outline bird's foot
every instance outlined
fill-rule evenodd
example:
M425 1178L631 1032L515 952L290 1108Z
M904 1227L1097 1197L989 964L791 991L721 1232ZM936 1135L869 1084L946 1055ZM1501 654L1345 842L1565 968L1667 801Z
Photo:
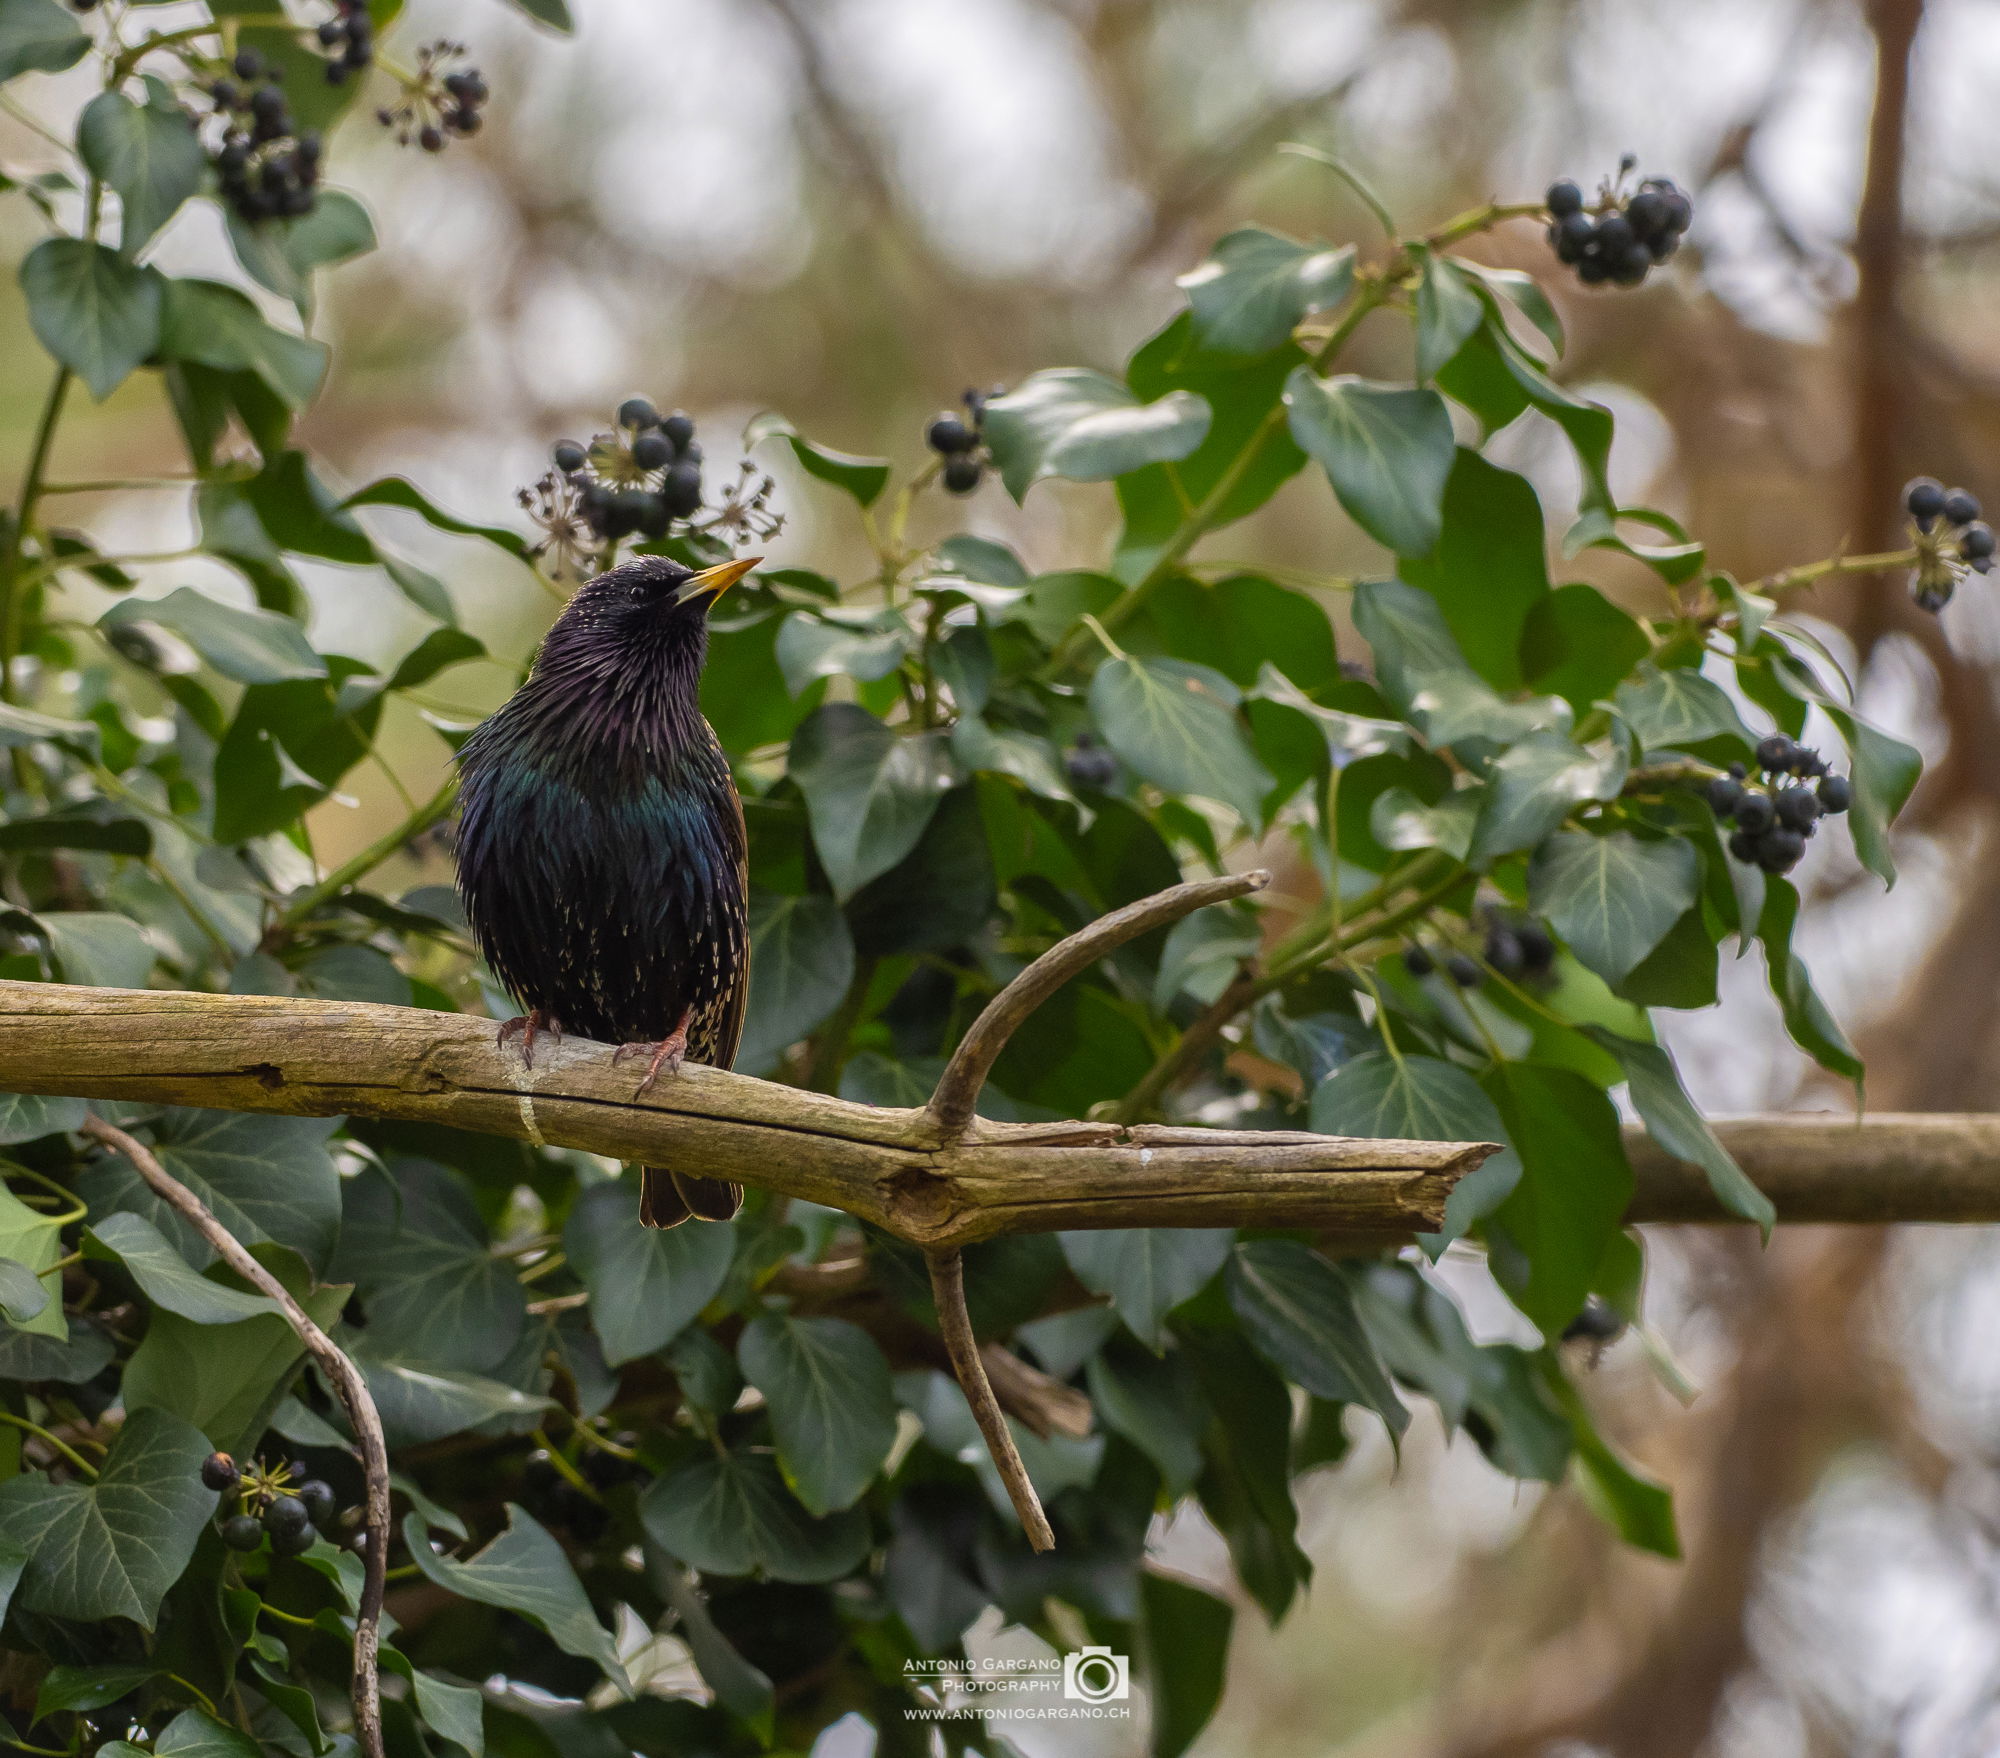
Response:
M538 1035L544 1033L559 1040L562 1035L560 1024L540 1009L534 1009L526 1014L509 1019L500 1025L496 1034L496 1045L503 1046L512 1038L520 1038L523 1066L532 1070L535 1041Z
M691 1016L690 1010L685 1010L672 1031L657 1043L643 1041L624 1044L614 1052L613 1063L642 1055L649 1057L648 1069L634 1095L635 1099L644 1096L657 1082L662 1073L677 1074L685 1058L688 1046L687 1034Z

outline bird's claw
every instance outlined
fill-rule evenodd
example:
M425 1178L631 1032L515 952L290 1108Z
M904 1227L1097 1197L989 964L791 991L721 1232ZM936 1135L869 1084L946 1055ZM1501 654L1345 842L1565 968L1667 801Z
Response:
M687 1033L690 1011L685 1011L670 1034L656 1043L643 1041L624 1044L614 1052L613 1064L642 1055L649 1057L647 1071L634 1095L635 1099L644 1096L657 1082L662 1073L670 1075L678 1073L685 1059L688 1046Z
M562 1036L559 1024L539 1010L531 1010L528 1014L512 1017L500 1025L496 1034L496 1045L504 1047L510 1038L518 1037L521 1041L521 1051L524 1068L532 1070L535 1039L541 1032L558 1039Z

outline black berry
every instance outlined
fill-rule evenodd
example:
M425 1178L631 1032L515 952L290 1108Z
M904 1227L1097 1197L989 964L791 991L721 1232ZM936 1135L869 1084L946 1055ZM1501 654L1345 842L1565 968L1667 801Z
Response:
M1524 972L1533 974L1548 970L1554 962L1555 946L1551 937L1538 922L1523 922L1513 930L1521 951Z
M1581 211L1583 203L1582 191L1574 181L1560 180L1550 186L1545 197L1545 203L1550 214L1558 220Z
M666 535L672 516L664 495L645 491L641 496L643 504L639 509L637 527L640 533L649 539L656 541Z
M1605 216L1597 225L1598 245L1608 258L1621 258L1635 240L1634 228L1624 215L1615 212Z
M1754 864L1757 857L1757 838L1755 833L1739 828L1731 836L1727 844L1730 854L1738 860L1747 864Z
M661 496L672 518L689 518L700 508L702 487L699 466L691 461L683 460L669 468L662 485Z
M1990 557L1995 553L1995 535L1992 529L1984 523L1973 523L1963 532L1959 540L1960 555L1969 560Z
M1846 777L1835 775L1826 775L1819 780L1817 788L1818 798L1823 811L1828 814L1842 814L1849 809L1852 797L1850 780Z
M1946 501L1945 489L1934 478L1918 477L1906 486L1904 499L1907 511L1920 527L1927 530L1944 509Z
M1501 975L1510 978L1520 975L1526 967L1526 959L1521 942L1516 932L1503 924L1495 924L1488 929L1483 946L1483 956L1486 964Z
M684 453L694 438L695 428L692 419L683 413L677 412L660 422L661 431L678 452Z
M224 1522L220 1530L222 1540L227 1547L238 1552L248 1552L257 1549L264 1537L264 1526L255 1516L240 1514Z
M552 459L556 469L566 475L575 473L583 469L587 460L586 448L574 441L565 440L557 443L552 450Z
M215 1452L204 1459L200 1468L201 1481L206 1488L218 1492L226 1492L235 1489L240 1481L240 1471L232 1457L224 1452Z
M970 456L960 455L949 458L945 464L942 475L943 485L947 491L956 495L966 495L976 490L982 480L983 470L981 464Z
M622 402L616 413L618 425L629 430L635 430L656 427L660 424L660 416L654 405L647 398L635 397Z
M1808 834L1822 813L1823 807L1817 795L1811 789L1801 786L1792 786L1780 790L1775 797L1774 808L1778 822L1783 826Z
M1745 790L1739 781L1727 776L1718 776L1708 783L1707 799L1718 819L1727 819L1732 816L1744 796Z
M1753 792L1746 794L1736 809L1735 818L1738 828L1754 836L1770 828L1775 820L1775 810L1769 795Z
M1978 500L1963 488L1955 488L1948 493L1942 510L1945 521L1954 526L1965 526L1980 518L1981 510Z
M1791 739L1781 734L1774 734L1761 740L1754 749L1759 768L1769 773L1788 772L1797 755L1797 747Z
M1596 241L1596 226L1587 214L1576 210L1563 216L1550 227L1551 241L1559 260L1572 265L1579 262Z
M1783 873L1795 864L1805 849L1805 836L1797 830L1778 826L1764 832L1757 838L1756 863L1770 873Z
M247 46L238 50L233 59L232 67L238 77L247 81L259 79L265 71L264 59L256 49Z
M634 461L641 469L652 470L663 468L672 462L675 449L661 432L653 430L640 433L633 443L632 452Z
M1669 230L1669 208L1664 194L1658 190L1642 189L1627 205L1626 216L1632 231L1640 239L1649 240Z
M1471 958L1463 954L1454 954L1446 961L1446 969L1453 982L1463 988L1477 987L1483 979L1483 973L1479 965Z
M297 1500L305 1507L312 1522L323 1527L334 1512L336 1504L334 1490L322 1480L307 1478L298 1485Z
M1625 1330L1625 1319L1599 1296L1592 1295L1587 1298L1583 1307L1564 1329L1561 1336L1564 1341L1586 1340L1595 1343L1610 1342Z
M1411 976L1420 978L1431 974L1436 968L1434 957L1420 944L1412 944L1404 949L1402 956L1406 970Z
M975 435L965 422L952 415L942 415L929 425L926 436L927 444L936 452L949 456L969 452L977 443Z
M1078 742L1064 756L1065 773L1073 785L1092 791L1105 791L1115 784L1118 776L1118 763L1112 753L1087 734L1079 737Z
M273 1532L271 1547L274 1554L282 1557L299 1556L311 1549L318 1537L311 1524L307 1523L299 1528Z
M263 1526L274 1535L300 1532L311 1525L311 1516L303 1501L294 1496L278 1496L266 1509L263 1515Z

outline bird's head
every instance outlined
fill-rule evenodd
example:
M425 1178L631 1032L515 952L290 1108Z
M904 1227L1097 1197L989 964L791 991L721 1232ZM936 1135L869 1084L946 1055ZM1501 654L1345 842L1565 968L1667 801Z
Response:
M673 670L698 669L706 651L706 619L711 606L763 558L741 558L698 572L666 557L637 557L591 580L576 593L546 638L544 658L567 656L660 661Z

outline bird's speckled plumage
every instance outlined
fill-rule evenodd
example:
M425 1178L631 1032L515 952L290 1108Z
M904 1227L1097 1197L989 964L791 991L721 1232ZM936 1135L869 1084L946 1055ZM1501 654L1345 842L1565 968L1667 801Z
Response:
M458 846L459 888L474 935L491 969L523 1006L567 1032L615 1043L663 1041L687 1012L687 1055L710 1066L729 1067L742 1032L748 973L746 840L742 807L725 757L697 705L710 594L677 600L692 572L664 558L641 558L584 585L554 623L523 687L474 733L459 753L463 804ZM647 1170L641 1214L654 1225L734 1213L739 1187Z

